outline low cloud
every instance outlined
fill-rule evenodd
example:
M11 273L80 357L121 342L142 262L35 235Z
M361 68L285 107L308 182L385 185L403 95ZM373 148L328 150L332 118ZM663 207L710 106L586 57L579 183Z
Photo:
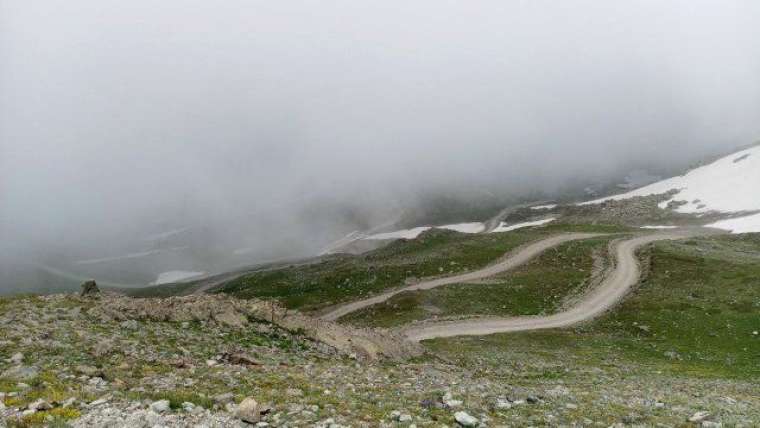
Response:
M310 254L344 231L380 224L404 211L424 210L429 195L475 200L480 193L503 199L530 192L553 195L568 183L610 179L639 167L657 172L679 169L704 156L754 141L760 134L760 6L756 1L698 2L496 2L384 2L370 5L356 2L287 2L99 1L53 4L8 0L0 6L0 256L6 266L18 266L18 260L97 258L133 251L146 236L177 229L193 229L192 247L209 249L182 253L168 262L198 269L224 268L224 252L236 250L252 260ZM151 266L145 275L170 266Z

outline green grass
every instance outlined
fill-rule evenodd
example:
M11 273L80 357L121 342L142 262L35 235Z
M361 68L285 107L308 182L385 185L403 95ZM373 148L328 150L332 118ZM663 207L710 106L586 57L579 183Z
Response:
M651 252L651 270L635 292L613 311L600 319L575 329L513 334L494 335L483 338L460 338L430 341L430 347L455 359L486 358L508 349L512 352L523 352L548 361L559 359L576 359L581 365L598 366L618 361L652 370L659 370L699 377L727 377L745 379L760 379L760 337L752 332L760 330L760 284L760 235L748 235L694 239L656 244Z
M213 408L214 404L215 404L213 398L200 394L194 390L184 389L178 389L176 390L162 391L148 394L147 397L152 401L165 400L169 401L171 409L177 410L182 408L182 403L187 402L201 406L207 409ZM133 393L132 398L137 399L144 399L146 396L145 394Z
M343 255L315 264L258 272L227 283L217 291L243 298L279 299L286 307L307 310L319 309L330 305L365 297L392 288L403 286L407 279L460 273L482 267L501 257L507 252L528 242L543 238L551 234L569 231L594 231L605 232L627 230L617 226L595 225L553 225L549 227L526 229L505 233L471 235L444 230L431 230L412 240L398 240L385 247L357 256Z
M473 284L453 284L430 290L401 293L385 302L344 317L341 321L360 326L392 327L415 321L437 317L480 315L507 316L518 315L535 315L556 312L567 298L581 293L592 275L595 257L605 260L607 246L612 237L601 237L592 239L569 242L547 251L529 263L513 271L504 273L493 279Z

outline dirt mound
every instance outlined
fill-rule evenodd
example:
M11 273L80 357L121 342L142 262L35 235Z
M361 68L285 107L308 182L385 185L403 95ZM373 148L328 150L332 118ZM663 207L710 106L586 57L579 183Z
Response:
M235 328L243 328L253 322L269 322L289 331L301 334L310 339L324 344L344 355L354 356L361 359L374 360L383 358L402 359L419 355L423 352L420 346L407 340L399 335L388 332L369 329L360 329L339 325L333 322L318 320L293 310L288 310L271 301L251 300L243 300L221 295L195 295L160 298L139 299L116 295L103 295L88 312L88 315L104 321L148 320L152 321L179 322L202 321Z

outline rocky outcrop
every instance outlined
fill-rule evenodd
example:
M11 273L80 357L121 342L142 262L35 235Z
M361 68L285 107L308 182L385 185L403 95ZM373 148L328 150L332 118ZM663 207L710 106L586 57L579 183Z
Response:
M95 280L90 280L81 284L81 288L80 295L83 297L90 297L99 295L100 291Z
M370 329L358 329L327 321L319 320L292 310L288 310L271 301L243 300L221 295L196 295L148 299L139 299L107 294L95 304L87 313L91 316L102 321L115 321L142 320L176 322L211 322L221 326L236 328L242 328L253 322L269 322L291 332L297 333L335 349L339 353L361 359L375 360L384 358L403 359L422 354L422 347L405 339L399 335L388 332Z

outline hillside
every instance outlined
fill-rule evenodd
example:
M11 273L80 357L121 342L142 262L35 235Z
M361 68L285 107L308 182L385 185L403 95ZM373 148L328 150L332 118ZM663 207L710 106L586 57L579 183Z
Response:
M760 145L721 158L709 164L691 170L684 175L657 182L626 193L586 202L581 205L598 204L609 201L619 201L633 198L667 194L669 196L659 203L659 207L671 209L679 213L686 213L701 216L710 213L719 213L733 218L712 223L708 226L721 228L737 233L760 232L760 199L758 191L760 187Z
M259 420L258 426L495 426L752 426L760 417L760 374L755 363L760 356L757 315L760 298L760 238L756 235L732 235L659 243L641 255L647 272L634 294L615 310L593 322L568 329L477 337L438 339L424 343L427 354L409 359L372 359L351 350L350 343L310 328L288 329L271 321L269 303L216 296L198 296L164 299L134 299L107 295L85 298L71 296L19 297L0 300L0 411L7 426L194 426L200 423L210 427L251 426L242 419ZM559 309L564 281L580 286L594 274L593 255L606 241L597 239L560 246L517 271L487 283L491 292L468 294L462 286L432 299L456 316L523 311L550 311ZM506 300L472 304L502 290L508 293ZM578 267L575 273L557 269L557 265ZM250 399L256 400L255 413L250 413ZM292 309L285 316L300 318ZM455 307L456 300L470 303ZM363 325L376 320L364 317Z
M319 257L261 265L183 283L157 285L127 292L138 298L114 294L27 296L0 299L0 427L267 426L365 427L384 426L754 426L760 418L760 327L757 316L760 309L760 234L739 233L754 228L760 205L751 189L758 180L760 148L754 147L672 178L620 195L574 205L546 204L511 207L486 221L352 234ZM582 310L590 312L563 324L540 323ZM340 248L360 242L371 243L359 254L340 253ZM734 234L722 233L705 225L724 227Z

